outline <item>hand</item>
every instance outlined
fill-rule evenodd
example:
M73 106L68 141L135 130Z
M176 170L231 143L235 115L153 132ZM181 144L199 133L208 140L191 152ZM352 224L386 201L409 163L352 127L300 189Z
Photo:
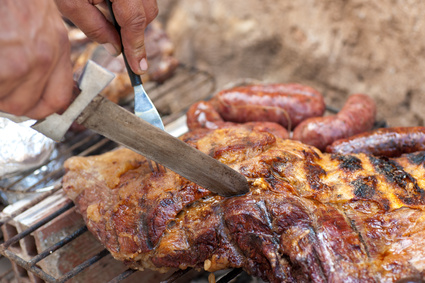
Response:
M122 43L129 64L132 70L137 74L142 74L148 69L146 58L146 54L144 40L144 33L146 26L158 15L158 9L156 0L111 0L114 13L116 19L121 28ZM108 14L104 0L55 0L57 5L63 16L71 21L85 33L88 37L97 42L103 44L108 51L113 55L117 55L121 53L121 40L116 30L111 22L107 20Z
M54 3L50 0L39 0L35 1L21 0L2 0L0 7L0 110L12 114L36 119L40 119L67 107L71 100L73 81L72 68L70 58L70 47L66 28Z

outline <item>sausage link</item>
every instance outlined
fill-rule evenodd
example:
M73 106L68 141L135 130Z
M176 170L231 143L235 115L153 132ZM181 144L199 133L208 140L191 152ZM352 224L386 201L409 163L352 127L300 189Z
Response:
M341 111L335 115L321 117L311 118L304 121L295 128L293 134L293 138L307 144L312 145L323 151L326 147L336 140L345 138L370 130L373 126L376 114L376 106L374 102L369 96L362 94L353 94L348 99Z
M363 153L389 157L397 157L404 153L408 153L425 150L425 127L395 127L391 128L383 128L356 135L349 138L336 141L326 148L326 152L343 154L358 153Z
M224 122L219 113L215 109L211 103L207 101L199 101L201 102L194 103L188 110L186 114L187 124L189 130L193 130L199 128L216 129L220 127L217 125Z
M224 128L231 127L238 125L237 123L223 121L223 120L210 102L205 101L201 101L192 105L187 112L186 116L187 118L187 124L188 128L192 131L199 128L214 129ZM251 130L254 130L262 132L268 132L278 137L286 139L289 138L289 134L287 130L280 125L276 123L270 122L250 122L248 123L238 124Z
M215 108L224 120L240 123L255 121L265 121L278 123L286 128L293 128L305 119L312 117L322 116L325 110L325 105L323 96L313 88L297 84L269 84L267 85L253 85L236 87L217 93L213 102Z

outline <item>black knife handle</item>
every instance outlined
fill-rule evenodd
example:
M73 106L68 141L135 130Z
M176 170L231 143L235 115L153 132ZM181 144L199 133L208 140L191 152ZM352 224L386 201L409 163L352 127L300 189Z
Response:
M134 73L128 63L126 56L124 52L124 48L121 40L121 46L122 53L127 71L132 85L133 87L137 85L142 85L142 81L140 75ZM106 0L106 2L112 18L112 21L120 37L120 39L122 38L121 35L121 28L117 22L113 12L111 0Z

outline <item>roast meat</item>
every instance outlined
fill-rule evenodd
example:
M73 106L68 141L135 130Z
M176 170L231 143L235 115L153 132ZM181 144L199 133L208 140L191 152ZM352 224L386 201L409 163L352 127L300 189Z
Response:
M151 172L146 158L126 149L119 149L99 156L70 158L65 164L67 171L63 181L64 190L75 203L90 230L116 259L124 261L132 268L141 269L147 268L165 272L171 269L192 267L212 271L229 268L242 268L249 274L270 282L393 282L403 278L423 278L425 267L425 167L425 152L410 153L398 158L386 158L363 154L328 154L296 141L277 138L270 133L235 126L216 130L198 129L181 137L184 141L235 169L245 176L250 184L250 192L242 196L226 198L215 195L169 170Z

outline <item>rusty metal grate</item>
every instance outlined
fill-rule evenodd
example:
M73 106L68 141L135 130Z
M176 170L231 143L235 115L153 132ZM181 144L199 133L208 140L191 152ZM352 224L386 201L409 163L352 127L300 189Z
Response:
M76 277L81 273L89 269L106 257L111 257L108 251L102 247L93 254L77 264L62 274L56 275L42 268L42 262L58 254L69 245L90 234L83 222L73 226L73 230L68 232L57 240L40 250L36 243L41 240L34 236L43 227L53 227L58 220L65 215L71 215L75 209L74 204L68 199L60 198L61 188L60 180L65 173L61 165L65 159L71 156L87 156L105 152L117 147L115 143L88 130L77 134L69 134L63 143L57 145L57 153L49 160L31 172L27 172L15 178L5 186L1 187L0 191L33 196L28 200L24 199L24 204L16 205L10 212L4 213L8 207L3 211L0 226L3 232L3 238L0 245L0 261L8 259L13 267L13 271L18 282L58 282L77 281ZM182 65L180 65L174 75L163 84L146 83L145 87L159 111L166 125L184 114L189 106L196 101L208 99L215 90L215 79L206 72ZM26 214L31 215L38 206L42 206L53 197L50 205L54 208L47 211L50 212L39 219L34 219L27 227L16 220ZM139 272L131 269L125 269L103 282L120 282ZM162 282L176 282L192 271L170 273ZM240 274L241 270L231 270L228 274L224 274L218 282L228 282ZM0 274L0 281L5 282L10 282L9 278L12 271L9 267L4 274ZM26 184L27 177L35 179L30 185L22 189L22 184ZM131 108L131 98L125 105ZM50 166L56 163L61 166ZM49 209L43 207L38 210ZM17 191L15 187L21 187Z

